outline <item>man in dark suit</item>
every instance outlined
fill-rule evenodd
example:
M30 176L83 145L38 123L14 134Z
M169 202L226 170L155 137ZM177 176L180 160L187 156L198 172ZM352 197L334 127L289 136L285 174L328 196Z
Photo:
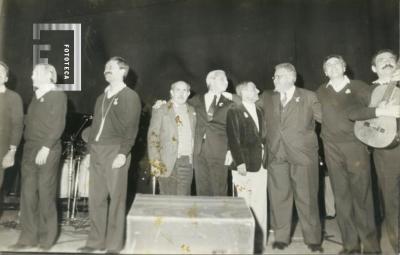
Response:
M289 244L292 219L292 209L294 200L302 229L304 241L312 251L322 251L321 242L321 229L318 204L318 188L319 184L318 159L318 144L315 132L315 121L321 119L321 108L314 92L295 87L296 71L293 65L289 63L283 63L276 66L273 79L275 87L275 91L265 91L262 95L260 102L263 106L267 125L268 163L268 189L271 205L271 224L275 234L275 241L272 248L284 249Z
M232 102L222 94L227 89L228 81L225 72L221 70L215 70L208 73L206 80L209 91L202 95L197 95L188 101L195 109L197 115L197 119L194 144L194 160L195 176L197 195L216 196L227 196L227 182L228 170L224 163L227 151L226 120L226 114Z
M265 144L266 140L265 123L262 109L256 106L255 102L259 99L258 95L259 91L253 82L242 82L236 88L236 92L242 98L242 103L233 106L228 110L227 117L227 127L228 144L233 160L233 165L232 169L237 169L237 171L233 171L232 175L237 192L239 197L243 197L246 201L247 205L251 207L262 231L262 236L263 244L265 244L266 238L267 212L267 180L266 161Z

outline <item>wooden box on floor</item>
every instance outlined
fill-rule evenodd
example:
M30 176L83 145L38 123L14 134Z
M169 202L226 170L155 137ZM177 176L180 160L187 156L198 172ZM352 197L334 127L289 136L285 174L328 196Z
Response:
M127 217L127 238L124 253L157 254L253 254L255 221L243 198L223 197L193 197L137 194L134 202Z

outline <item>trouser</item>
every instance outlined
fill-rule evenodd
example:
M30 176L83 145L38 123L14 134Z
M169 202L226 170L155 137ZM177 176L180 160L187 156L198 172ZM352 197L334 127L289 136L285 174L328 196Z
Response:
M208 154L203 142L201 150L199 154L194 156L195 176L197 196L227 196L227 191L228 167L224 165L224 159L214 157Z
M266 240L267 228L267 169L262 168L257 172L247 172L245 177L241 175L236 171L232 171L232 177L236 192L237 192L238 196L244 198L247 204L253 211L256 219L261 228L263 235L262 239L265 245Z
M123 248L124 242L125 213L128 173L131 156L128 155L125 165L117 169L112 169L112 164L120 149L120 145L96 145L92 144L90 148L90 168L89 191L89 215L91 228L87 241L86 246L98 249L106 249L110 251L119 251ZM110 203L108 203L108 195L110 198Z
M289 243L292 223L293 202L295 203L303 235L305 244L321 244L321 227L318 204L319 173L318 166L318 161L311 165L304 165L292 164L286 161L276 161L271 163L268 172L268 189L270 201L271 217L271 225L274 230L275 241L280 242Z
M5 169L3 169L2 165L2 161L8 150L9 149L5 146L2 146L1 142L0 145L0 218L3 212L3 190L2 188L4 180Z
M59 166L59 162L61 154L61 146L59 143L50 150L46 163L39 167L35 162L36 155L42 146L34 143L26 142L24 146L21 173L20 221L21 225L21 232L18 243L28 245L36 245L38 244L44 248L50 248L55 242L57 235L58 228L56 202L57 180Z
M360 250L359 237L363 245L364 252L380 252L380 246L378 241L374 215L374 211L371 187L370 162L369 154L365 146L358 142L338 143L324 142L325 157L333 190L336 207L336 216L342 238L343 246L346 250Z
M382 192L383 200L384 216L384 220L386 227L390 243L395 252L399 254L399 229L400 227L399 222L400 212L399 208L400 198L400 163L398 163L398 159L393 162L387 162L388 159L385 154L396 154L394 155L389 155L395 157L400 157L400 146L392 150L380 150L376 149L374 153L374 162L376 167L380 188Z
M170 176L166 177L159 177L160 194L165 195L191 195L191 185L193 177L193 167L190 161L189 156L180 156L176 161L173 169Z
M325 176L324 179L324 198L325 210L326 216L335 216L336 214L334 197L332 189L332 187L329 176Z

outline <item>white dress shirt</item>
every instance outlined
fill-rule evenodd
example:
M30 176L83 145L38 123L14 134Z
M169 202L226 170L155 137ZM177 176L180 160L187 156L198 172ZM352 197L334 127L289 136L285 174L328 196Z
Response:
M293 86L287 90L283 92L280 92L280 96L281 102L284 96L285 93L286 97L285 105L291 100L294 94L296 88L297 87Z
M215 95L217 96L216 102L217 104L219 100L221 95L215 94L209 91L205 95L205 100L206 112L207 112L213 100Z
M37 99L38 99L44 96L44 95L52 90L56 89L56 88L55 84L48 83L50 84L45 84L41 85L41 87L36 90L35 93Z
M114 86L108 85L105 89L105 93L108 99L112 97L118 93L127 86L126 85L126 84L122 82L123 83L119 83L112 85Z
M254 103L242 102L244 106L249 113L256 125L257 129L258 131L259 129L259 122L257 113L256 109L256 105Z
M6 88L4 84L2 85L0 85L0 93L5 93L6 92Z

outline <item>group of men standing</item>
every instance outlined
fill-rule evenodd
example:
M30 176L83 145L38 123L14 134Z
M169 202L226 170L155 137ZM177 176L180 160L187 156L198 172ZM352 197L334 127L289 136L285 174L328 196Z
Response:
M359 141L354 134L354 122L383 116L395 118L400 118L400 105L382 104L376 107L370 107L371 93L376 86L385 86L390 81L400 81L400 72L397 68L397 57L391 50L382 50L373 57L371 69L379 77L372 87L359 80L351 80L345 75L346 63L341 55L330 55L323 60L323 70L328 79L315 93L295 86L297 74L294 66L289 63L276 64L273 80L276 89L263 91L259 99L256 85L250 81L240 83L236 88L237 96L226 92L228 83L225 71L217 70L208 73L206 80L208 92L189 99L190 85L182 81L171 84L171 100L167 102L157 102L153 107L153 113L148 135L149 158L153 173L159 177L161 194L189 195L193 168L197 195L227 195L228 164L233 171L232 175L235 189L251 208L266 237L267 189L270 203L270 220L275 239L273 249L284 249L289 245L292 223L293 204L296 208L305 242L312 252L322 252L322 234L318 201L319 176L318 143L315 128L316 122L321 123L321 131L326 161L335 199L337 218L343 244L342 254L377 253L381 252L375 221L372 193L370 153L366 145ZM394 158L400 156L399 146L392 148L374 150L374 160L383 197L384 217L391 246L398 252L400 166ZM197 116L195 131L187 116ZM177 101L177 89L180 85L185 94ZM182 158L188 158L184 172L181 166ZM186 154L181 154L184 145ZM182 131L186 125L188 132ZM174 183L168 186L164 183Z
M195 180L197 196L226 196L228 188L228 169L232 169L235 190L253 210L256 219L261 227L265 244L267 232L267 189L269 194L271 227L274 231L273 249L284 249L290 244L293 204L297 211L304 239L310 250L322 252L321 224L318 203L319 172L318 167L318 146L315 124L320 123L326 161L334 193L338 222L343 244L342 253L380 253L380 248L374 216L374 206L372 196L370 156L366 146L354 136L354 121L384 116L400 118L400 106L388 104L370 108L371 89L400 79L400 73L397 69L397 56L390 50L377 52L372 61L372 70L379 77L372 87L361 81L351 80L345 75L346 63L340 55L330 55L323 61L323 70L328 79L315 93L295 86L297 74L294 66L289 63L276 64L273 79L275 90L266 90L260 95L254 82L246 81L236 85L236 96L226 92L228 80L224 70L213 70L206 76L207 92L189 99L191 86L185 81L177 81L170 86L170 101L154 105L148 135L148 152L152 173L158 177L161 194L190 195L193 176ZM60 138L65 126L67 98L64 92L57 90L57 72L51 64L39 64L34 67L32 75L34 94L23 122L22 100L18 95L5 87L8 77L8 66L0 61L0 129L1 185L4 169L14 164L16 150L24 130L25 141L21 172L21 233L17 243L10 248L17 250L24 248L40 246L42 250L49 250L56 241L57 231L56 191L58 166L61 154ZM87 132L89 154L82 163L90 166L89 211L91 227L86 245L78 250L85 253L105 250L109 253L119 253L124 244L125 211L127 176L130 163L130 152L137 134L141 109L140 98L124 82L130 66L123 58L113 57L105 65L104 76L109 85L96 101L93 122ZM394 250L398 252L400 165L395 161L400 154L400 146L384 149L375 149L373 155L383 199L384 216L389 239Z

